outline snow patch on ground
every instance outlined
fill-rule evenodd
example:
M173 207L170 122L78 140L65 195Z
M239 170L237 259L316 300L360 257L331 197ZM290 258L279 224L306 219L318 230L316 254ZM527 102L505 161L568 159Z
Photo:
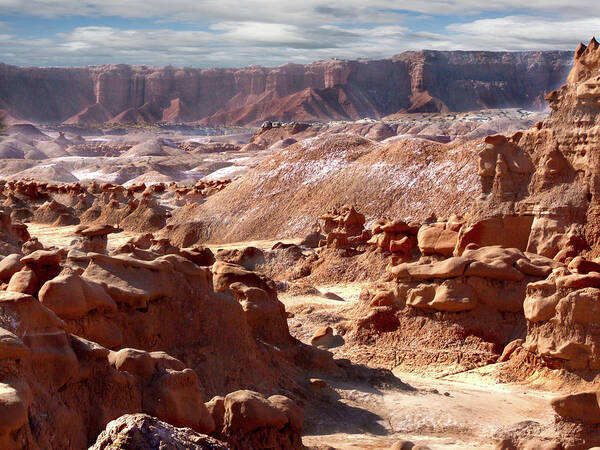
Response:
M94 138L87 138L86 141L89 142L112 142L120 140L118 138L110 137L96 137Z
M248 170L248 166L229 166L217 170L204 177L203 180L214 180L231 178L244 172Z
M71 174L79 180L93 180L107 182L115 182L118 176L118 173L106 173L98 170L84 169L80 169L71 171Z
M348 166L348 161L344 159L337 159L332 159L320 161L309 161L304 166L305 178L301 185L306 185L316 183L324 180L336 172L341 171L344 167Z
M147 186L161 183L165 183L165 181L163 180L144 180L143 183ZM141 181L136 181L136 179L132 179L122 184L125 187L129 187L135 184L141 183L139 182Z
M77 161L86 162L90 162L91 158L97 158L95 157L75 156L63 156L61 157L51 158L50 161L55 162L70 162Z

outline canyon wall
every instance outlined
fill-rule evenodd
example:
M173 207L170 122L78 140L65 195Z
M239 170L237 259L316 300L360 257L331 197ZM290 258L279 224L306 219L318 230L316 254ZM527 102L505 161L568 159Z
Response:
M305 65L292 64L271 68L253 66L239 69L207 69L114 65L74 68L54 68L20 67L0 64L0 108L16 119L47 123L158 122L200 122L207 125L253 125L265 120L290 120L317 121L355 119L366 117L378 118L401 111L415 112L460 111L499 107L542 108L544 95L564 82L571 63L571 53L558 51L536 52L455 52L422 51L401 53L390 59L374 60L327 60Z

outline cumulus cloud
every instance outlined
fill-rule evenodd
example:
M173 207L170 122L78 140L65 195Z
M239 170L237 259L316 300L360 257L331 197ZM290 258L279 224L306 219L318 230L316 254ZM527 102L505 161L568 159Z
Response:
M577 41L587 42L591 37L600 32L600 17L594 17L576 19L558 20L541 17L521 16L508 16L500 18L476 20L470 23L449 25L446 29L458 34L452 38L464 48L499 50L561 49L562 48L571 49Z
M600 30L600 20L590 9L600 9L587 1L529 0L526 4L520 0L373 0L369 2L362 0L305 0L294 2L274 2L270 0L127 0L83 0L0 0L0 8L6 12L31 18L33 14L60 23L61 17L71 17L70 24L79 16L85 16L99 26L84 26L67 29L60 33L34 37L15 32L9 20L0 22L0 52L3 62L21 65L80 65L114 63L232 67L251 64L276 65L292 62L303 63L331 57L354 59L388 57L406 50L434 49L445 50L514 50L573 49L579 41L586 41ZM119 26L112 23L110 17L120 17Z

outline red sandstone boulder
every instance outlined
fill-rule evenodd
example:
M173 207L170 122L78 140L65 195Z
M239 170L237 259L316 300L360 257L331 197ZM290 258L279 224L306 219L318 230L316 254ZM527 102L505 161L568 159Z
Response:
M220 396L214 396L210 401L206 403L207 410L208 410L215 424L215 429L218 431L223 429L224 421L225 408L224 403L224 397Z
M272 395L267 399L270 403L285 414L288 420L290 426L293 431L300 433L302 430L304 419L304 412L294 401L287 397L282 395Z
M250 287L256 287L269 292L274 290L275 286L264 277L252 271L246 269L241 266L223 261L216 261L212 268L214 288L216 292L221 292L227 290L233 282L234 283L238 282Z
M36 250L30 254L21 258L21 262L25 264L27 268L32 270L37 278L38 284L38 288L43 285L47 281L56 277L62 270L60 265L62 259L66 254L66 250Z
M600 273L600 263L595 262L587 260L580 256L576 256L576 257L572 259L568 265L568 269L572 272L582 274L586 274L592 272Z
M17 336L31 351L28 356L37 374L43 375L39 382L55 390L77 377L79 364L71 346L69 338L65 330L64 322L32 296L13 292L0 292L0 326Z
M587 424L600 424L600 409L598 396L598 392L585 392L574 394L570 394L554 398L551 402L551 406L560 417L571 420L583 422Z
M28 255L38 250L44 250L44 246L42 244L36 237L33 237L27 241L22 244L21 250L24 255Z
M144 233L130 239L128 242L132 244L136 247L143 249L149 249L152 244L154 237L151 233Z
M417 236L419 248L423 254L433 254L438 253L448 257L452 255L458 241L458 232L452 230L430 225L425 225L420 228Z
M208 433L212 432L215 427L214 421L203 403L197 377L194 371L188 368L181 362L163 352L147 352L127 348L115 352L111 352L108 357L111 364L120 371L125 371L140 377L142 382L143 390L143 408L146 413L153 415L176 426L188 426L197 431Z
M225 411L224 420L224 427L231 432L236 432L241 434L250 432L264 427L273 428L277 430L281 429L285 424L289 422L287 415L274 405L265 397L255 392L249 391L237 391L226 395L224 402Z
M311 339L311 345L318 346L328 347L332 344L334 339L333 329L329 326L318 329L314 334Z
M30 295L35 295L39 288L39 281L37 276L35 272L29 267L24 267L13 275L10 280L7 287L7 291L16 292L22 293Z
M0 383L0 446L6 450L22 448L26 441L27 432L26 427L29 421L28 412L29 406L32 401L31 394L26 386L21 384L21 388L5 383Z
M482 220L471 225L463 226L459 233L455 254L461 255L469 244L473 243L481 247L499 245L506 248L514 248L526 251L533 220L533 216L505 216L486 219Z
M7 282L13 275L24 267L24 265L21 261L21 256L17 254L10 254L0 261L0 281Z
M95 310L102 312L116 311L117 305L102 286L92 281L85 280L80 276L76 274L64 274L47 281L40 289L39 294L39 301L47 307L52 310L60 317L65 319L82 318L90 311Z
M58 266L61 261L62 252L58 250L38 250L22 258L21 261L22 262L27 265L27 264L45 266Z
M257 287L249 286L239 282L233 282L229 287L241 305L245 313L246 320L251 329L253 334L270 343L284 343L289 341L289 333L284 305L277 299L276 294Z
M197 246L192 247L180 249L178 253L182 256L188 259L196 264L200 266L211 266L215 263L215 258L213 252L209 248L205 247Z
M472 260L462 257L452 257L439 262L426 264L412 263L403 263L389 268L390 274L399 280L408 279L416 281L437 278L453 278L463 275L468 264L470 264Z

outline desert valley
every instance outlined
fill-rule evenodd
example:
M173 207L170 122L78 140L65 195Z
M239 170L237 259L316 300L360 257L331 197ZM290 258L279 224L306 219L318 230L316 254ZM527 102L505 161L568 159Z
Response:
M0 63L0 256L0 449L500 449L588 449L600 446L600 44L594 39L572 51L485 52L481 51L408 51L387 59L328 59L309 64L219 69L117 65L74 67L23 67Z

